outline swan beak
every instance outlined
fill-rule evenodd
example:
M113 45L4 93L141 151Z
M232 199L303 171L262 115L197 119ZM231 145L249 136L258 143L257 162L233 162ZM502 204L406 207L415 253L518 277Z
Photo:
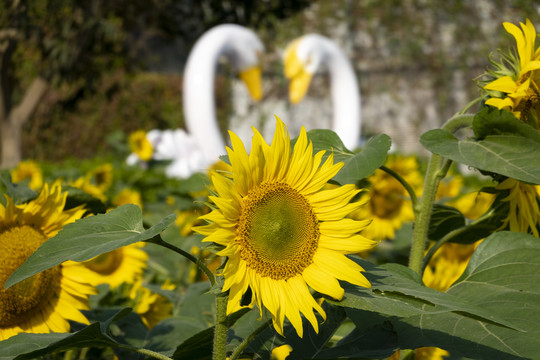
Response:
M297 73L294 77L290 78L289 91L289 98L292 104L296 104L302 100L306 94L310 85L312 74L311 74L303 70L301 72Z
M255 101L259 101L262 97L262 89L261 70L260 66L255 66L242 71L241 71L239 75L240 79L244 82L249 91L250 94Z
M300 40L295 40L286 49L284 57L284 73L286 78L290 79L289 90L289 98L291 103L295 104L301 101L306 94L311 81L312 75L305 70L302 62L296 54Z

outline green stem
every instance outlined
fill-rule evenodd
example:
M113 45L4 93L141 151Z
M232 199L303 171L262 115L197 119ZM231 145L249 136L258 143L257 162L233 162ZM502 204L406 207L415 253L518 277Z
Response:
M171 360L173 359L169 357L159 353L155 352L154 351L142 348L138 349L135 351L138 352L142 354L156 359L163 360Z
M444 170L447 166L442 167L445 162L441 156L433 153L429 162L425 179L423 193L420 200L419 209L415 221L412 243L409 261L409 267L418 273L422 271L422 261L427 242L427 237L433 205L435 201L437 189L440 181L446 174Z
M228 328L226 311L228 298L227 294L221 293L223 294L218 295L216 299L217 312L216 315L216 322L214 336L213 360L225 360L226 358L227 332Z
M117 347L120 348L130 351L137 352L144 355L157 359L162 360L173 360L173 359L160 353L148 349L140 348L134 348L130 346L126 345L118 344Z
M412 205L415 212L416 213L418 209L418 199L416 194L414 190L406 180L396 172L391 169L386 167L387 166L382 166L379 168L392 176L401 183L409 194L409 195L411 199Z
M178 253L197 265L206 275L213 286L215 283L215 279L214 275L210 269L199 259L195 257L191 254L182 249L177 247L162 240L159 234L151 239L146 241L154 244L162 246Z
M462 128L469 127L471 126L474 118L475 114L471 114L465 113L467 114L457 114L448 120L443 124L442 129L449 131L453 133Z
M231 355L229 359L230 360L235 360L241 355L243 351L252 340L267 328L268 328L272 321L270 318L269 320L264 323L260 326L251 334L240 343Z
M409 262L409 267L421 275L422 270L423 256L427 243L428 239L427 235L432 211L435 200L438 187L441 180L446 174L451 164L451 160L443 159L439 154L432 154L428 164L424 185L423 193L416 213L414 229ZM453 133L462 128L471 126L474 118L474 114L464 114L458 113L448 120L441 128Z
M473 106L478 103L482 101L484 99L481 97L477 97L477 98L468 103L459 113L459 114L463 114L467 111Z

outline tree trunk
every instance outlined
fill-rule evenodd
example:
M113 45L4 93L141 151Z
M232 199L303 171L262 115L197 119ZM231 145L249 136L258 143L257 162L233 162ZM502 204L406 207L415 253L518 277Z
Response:
M16 107L12 108L8 116L1 120L1 153L0 168L10 168L15 166L22 160L22 144L21 140L22 128L38 106L48 87L47 81L40 77L36 77L27 90L20 104Z

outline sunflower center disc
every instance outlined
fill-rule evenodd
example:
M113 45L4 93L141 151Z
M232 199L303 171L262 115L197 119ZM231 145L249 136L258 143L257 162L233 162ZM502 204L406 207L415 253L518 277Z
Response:
M9 277L47 238L39 231L28 225L13 227L0 234L0 248L4 251L0 259L0 326L4 327L14 325L33 315L36 308L46 305L55 293L59 285L61 270L59 266L43 271L12 286L8 289L3 289L5 282Z
M122 253L120 249L117 249L110 252L102 254L90 260L85 264L87 268L93 271L103 275L109 275L118 269L118 264L120 264L122 260Z
M242 259L246 261L248 265L263 277L267 276L277 280L286 279L301 273L303 269L310 265L318 244L320 234L317 219L310 204L302 195L285 183L263 183L257 187L251 190L244 199L242 211L237 229L237 238L242 247Z
M396 180L396 184L388 182L384 189L375 187L372 189L370 202L372 213L376 216L383 219L395 218L400 213L404 198L404 194Z

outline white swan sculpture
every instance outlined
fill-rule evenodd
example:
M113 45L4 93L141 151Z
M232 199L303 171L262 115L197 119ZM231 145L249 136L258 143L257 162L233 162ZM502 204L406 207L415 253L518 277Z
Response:
M264 50L263 44L254 32L242 26L231 24L217 25L205 33L195 44L189 56L184 70L183 93L183 103L186 126L190 134L201 149L208 162L213 163L217 161L220 155L226 154L225 144L217 124L214 95L214 80L218 61L221 56L225 57L236 71L238 71L240 79L245 83L253 99L259 101L262 95L260 56Z
M154 150L152 160L171 160L171 164L166 169L167 176L185 178L196 172L204 171L219 160L220 155L226 154L225 144L219 128L215 110L214 89L215 74L221 56L225 57L232 66L238 73L240 78L246 85L253 99L257 101L261 99L262 95L260 56L264 50L263 44L254 32L242 26L231 24L225 24L214 27L205 33L198 39L188 57L184 71L183 90L183 106L186 125L188 132L181 129L171 130L152 130L147 133L147 138L152 145ZM128 164L135 164L140 160L134 153L128 157Z
M285 50L283 58L285 76L290 79L289 90L290 101L294 104L298 103L307 93L312 77L316 72L325 68L328 70L331 84L331 93L333 109L333 116L331 128L340 137L346 148L353 150L359 146L361 133L361 114L360 93L356 75L352 66L344 53L333 41L319 34L307 34L290 42Z

